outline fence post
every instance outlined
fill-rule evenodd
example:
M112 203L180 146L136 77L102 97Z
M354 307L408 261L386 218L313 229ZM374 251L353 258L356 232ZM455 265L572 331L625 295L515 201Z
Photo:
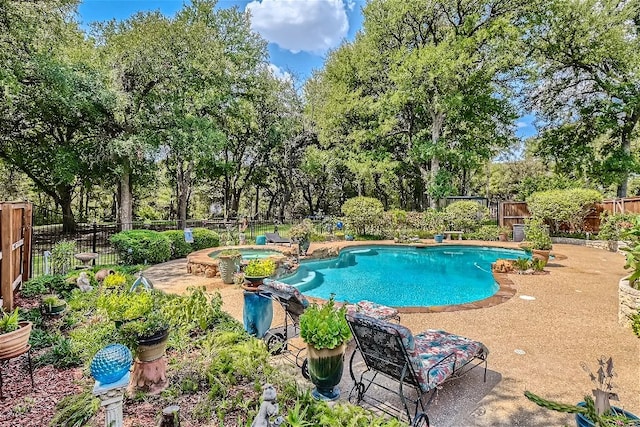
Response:
M2 297L4 310L8 311L13 309L13 286L12 288L13 276L12 247L13 239L13 214L11 204L2 204L1 219L1 230L2 240L1 245L2 253L0 283L0 294Z
M97 253L97 225L95 221L93 222L93 226L92 233L93 231L92 238L92 251L93 253ZM92 265L95 266L95 257L92 261Z
M32 205L29 203L25 203L23 214L23 236L24 241L23 254L23 277L22 279L23 283L30 279L32 271L32 263L33 255L32 238L33 216Z

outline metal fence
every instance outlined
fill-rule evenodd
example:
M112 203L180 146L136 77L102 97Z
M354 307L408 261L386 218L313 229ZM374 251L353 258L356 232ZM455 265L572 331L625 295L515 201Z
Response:
M133 229L145 229L157 231L178 230L185 228L204 228L215 231L220 235L221 246L228 241L238 242L240 221L236 219L220 220L189 220L185 222L175 221L142 221L130 223L78 223L74 232L63 232L62 224L37 225L33 227L32 242L32 277L44 274L50 269L49 256L55 244L62 241L73 241L76 245L75 249L76 253L89 252L99 254L98 258L92 261L92 265L113 265L119 262L118 254L113 250L110 241L111 237L122 230ZM283 237L287 237L289 228L293 225L299 223L302 219L290 219L285 221L271 220L250 220L244 233L248 243L255 240L256 236L270 232L279 231ZM328 226L331 222L323 221L314 219L315 228L318 233L329 231ZM75 261L77 267L83 264L79 261Z

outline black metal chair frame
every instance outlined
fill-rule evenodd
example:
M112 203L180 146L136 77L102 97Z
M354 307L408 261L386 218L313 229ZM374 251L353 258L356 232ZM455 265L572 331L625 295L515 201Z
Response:
M292 306L288 299L269 291L261 290L260 294L280 304L284 312L284 321L282 325L276 326L267 330L263 338L269 352L273 355L281 355L296 364L301 370L304 377L309 379L306 354L306 347L298 347L292 344L289 340L300 335L300 331L299 322L296 315L290 311Z
M366 321L361 317L357 319L347 315L347 320L356 344L356 348L350 357L350 376L355 383L349 395L350 402L358 404L363 400L391 416L398 416L402 411L392 407L388 404L370 395L365 395L372 385L376 386L399 396L409 423L413 426L429 426L429 420L425 410L435 395L437 387L431 388L425 391L421 388L419 379L403 342L402 336L395 330L382 328L379 323ZM486 381L487 355L483 353L458 367L455 353L452 353L444 357L428 370L428 376L432 370L444 363L450 363L452 357L454 362L454 372L438 386L454 378L458 378L477 366L484 364L484 381ZM357 353L361 354L366 367L357 379L354 367L354 361ZM391 389L378 380L378 374L397 382L398 390ZM374 340L374 334L380 334L381 342L385 343L384 348ZM407 394L405 388L414 389L416 398ZM409 403L415 408L412 416ZM428 395L428 399L425 404L424 398Z

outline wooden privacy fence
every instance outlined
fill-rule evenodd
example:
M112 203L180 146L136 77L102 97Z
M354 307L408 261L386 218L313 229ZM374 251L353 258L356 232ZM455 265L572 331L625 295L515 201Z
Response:
M640 214L640 197L606 200L596 206L592 211L585 219L583 225L583 231L598 232L600 227L600 214L605 211L612 214L621 213L635 213ZM530 213L526 202L514 202L507 201L499 203L498 214L498 221L499 225L511 228L515 224L523 224L525 219L530 217Z
M0 202L0 278L0 297L2 301L2 305L5 310L12 310L14 291L20 286L22 282L28 280L30 273L31 238L32 228L31 222L32 218L32 207L30 203L18 202Z

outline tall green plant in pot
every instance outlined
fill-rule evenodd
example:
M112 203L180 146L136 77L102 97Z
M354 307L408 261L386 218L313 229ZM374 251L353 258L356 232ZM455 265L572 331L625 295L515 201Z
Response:
M7 359L22 354L26 351L32 327L32 322L24 322L19 320L19 309L17 308L12 312L8 313L0 309L0 359Z
M525 244L532 250L534 258L538 258L547 262L552 248L552 241L542 220L536 218L532 218L525 221L525 237L527 242Z
M300 335L308 347L308 367L311 380L316 387L313 391L314 398L325 400L336 400L341 393L337 387L342 376L344 365L344 355L347 341L351 338L351 333L345 318L346 307L336 308L333 296L322 306L313 304L304 311L300 318Z

